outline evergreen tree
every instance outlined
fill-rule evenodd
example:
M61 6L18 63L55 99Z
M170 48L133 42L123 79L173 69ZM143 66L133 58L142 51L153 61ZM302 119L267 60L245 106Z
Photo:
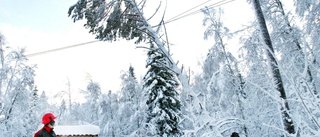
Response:
M147 124L147 128L152 129L148 131L150 136L181 136L182 132L179 126L181 106L176 89L178 85L173 72L169 69L169 65L168 60L164 54L152 45L149 52L148 51L148 55L147 64L148 70L143 80L144 82L143 87L148 96L147 104L148 108Z
M164 42L160 37L158 30L154 30L153 25L149 23L154 15L146 18L143 12L147 2L147 0L141 1L141 3L137 3L137 1L133 0L124 0L126 1L118 0L107 1L103 0L78 0L74 5L70 6L68 12L68 16L71 16L74 22L81 20L86 20L85 27L89 29L89 33L96 35L96 39L107 41L114 41L120 38L128 40L136 40L135 44L148 40L152 40L157 46L161 52L165 55L171 65L167 66L174 72L180 81L184 91L188 94L193 94L190 96L195 96L190 90L187 76L183 74L182 68L181 70L172 58L167 48L170 45L165 45L169 42ZM162 19L161 23L154 24L160 27L164 21Z

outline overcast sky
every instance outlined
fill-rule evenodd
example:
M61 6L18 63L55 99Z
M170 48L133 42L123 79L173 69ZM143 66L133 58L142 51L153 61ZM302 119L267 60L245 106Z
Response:
M123 41L114 43L104 42L98 42L77 47L39 55L29 57L30 63L37 64L36 75L36 84L40 91L46 91L48 96L52 96L59 91L68 90L66 83L69 78L71 85L71 90L75 93L86 86L88 74L92 77L93 81L100 83L103 91L106 92L109 90L116 91L120 89L120 76L123 71L127 71L130 63L135 69L138 79L142 78L145 73L145 61L147 57L145 49L137 49L133 41ZM36 53L44 51L86 42L95 41L94 37L83 26L83 22L73 23L72 19L67 16L68 8L77 1L75 0L0 0L0 31L6 38L7 46L14 47L26 48L28 54ZM203 14L199 13L167 24L167 29L169 38L169 42L173 44L171 51L175 60L179 60L180 64L184 64L186 68L190 67L196 74L202 67L197 64L203 60L208 50L213 44L213 40L203 40L203 33L206 28L202 26ZM251 6L246 3L246 0L236 0L222 6L225 10L225 19L227 27L236 28L245 24L244 18L253 17L249 15L252 13ZM168 0L165 20L169 19L202 3L208 0L195 0L191 1L181 0L176 0L172 1ZM212 0L205 5L210 5L219 2L218 0ZM198 10L204 6L192 10ZM77 95L73 98L77 100Z

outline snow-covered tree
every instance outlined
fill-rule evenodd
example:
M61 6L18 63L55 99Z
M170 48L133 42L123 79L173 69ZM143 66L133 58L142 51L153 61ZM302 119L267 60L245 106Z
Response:
M143 87L145 91L148 95L147 106L148 104L147 128L148 136L181 136L182 132L179 126L180 119L181 115L181 104L179 98L178 93L176 89L178 85L178 83L175 78L174 72L170 69L168 60L164 54L157 48L151 45L150 50L148 54L147 64L148 70L143 80Z
M283 82L278 64L275 54L273 45L267 28L265 19L262 11L261 8L259 0L253 0L252 2L255 10L261 34L263 46L267 46L265 48L266 50L268 62L272 72L272 77L274 81L274 85L276 90L281 94L279 95L281 99L279 103L282 121L283 121L284 130L289 134L295 134L295 130L294 126L293 119L291 118L289 105L287 99L287 94L285 90Z
M58 97L62 102L62 100L65 101L66 105L65 103L66 107L66 112L68 116L72 107L72 96L71 83L68 77L67 79L67 84L66 82L67 90L64 90L59 92L55 95L56 99Z
M267 21L269 21L269 26L272 30L270 34L272 39L276 55L279 56L278 60L283 79L284 86L288 88L286 89L288 97L293 99L288 99L288 102L291 107L291 111L296 113L291 117L295 120L301 120L304 126L298 127L297 128L298 131L302 130L306 131L317 130L320 128L319 121L317 117L317 113L319 113L320 109L318 104L320 100L317 97L318 93L316 84L314 83L317 81L316 70L313 66L313 61L314 55L312 54L312 50L309 46L308 33L303 32L303 28L299 27L301 22L300 21L296 21L297 17L292 15L291 11L285 11L285 5L279 0L266 0L261 4ZM316 24L308 24L314 26ZM307 137L307 134L302 135Z
M245 99L243 99L244 105L244 114L247 118L245 122L248 130L247 136L262 136L267 134L271 134L275 136L279 136L283 135L277 129L282 127L281 122L281 118L280 116L277 101L278 103L277 91L275 91L272 84L273 82L269 69L264 49L259 36L260 32L253 28L247 32L244 33L252 33L249 37L243 38L244 46L240 50L240 55L242 59L241 66L243 66L242 71L246 74L245 79L246 84L242 87L245 94Z
M35 132L38 128L39 123L40 123L38 119L39 117L38 112L39 114L40 109L39 108L39 101L38 103L39 99L38 90L36 86L31 94L30 101L30 107L28 111L27 110L27 115L25 115L25 118L29 120L25 123L24 124L26 128L27 126L29 131L26 132L33 134L31 133Z
M91 79L87 86L86 95L87 102L84 104L82 105L86 106L87 110L88 121L86 122L98 124L98 108L99 108L98 104L101 93L101 89L99 84L97 82L93 82Z
M145 111L141 108L141 103L145 103L143 96L141 87L136 79L134 69L130 64L129 70L125 72L121 75L121 78L122 82L120 95L119 106L118 116L120 119L121 136L136 135L140 136L139 135L138 131L140 130L144 123L142 122L143 118L140 118L144 116L141 112L141 111ZM132 122L127 122L127 121L131 121Z
M24 127L25 125L30 119L21 112L26 112L30 111L31 106L32 91L34 88L34 78L35 74L34 70L35 66L27 64L27 59L24 53L24 49L13 50L9 48L4 48L4 37L0 33L0 55L1 59L0 74L0 107L0 116L3 116L4 118L0 120L0 136L28 136L32 135L31 130L35 125Z
M122 38L128 40L136 40L135 44L147 40L153 41L159 49L167 58L170 64L169 66L176 75L180 81L184 91L195 96L190 92L190 88L187 77L177 65L171 56L167 48L169 47L168 42L162 40L159 35L160 35L158 30L154 30L153 26L161 26L163 22L163 17L160 23L154 24L150 24L150 19L155 16L153 14L149 17L145 17L143 10L147 4L148 1L144 0L140 1L130 0L78 0L78 2L69 8L68 15L72 18L74 22L84 19L87 21L84 26L90 30L89 32L95 35L97 39L107 41L113 41Z
M128 71L121 75L122 84L121 93L120 101L125 102L131 102L134 98L136 95L138 91L137 91L139 87L138 85L138 81L136 79L134 72L134 68L131 66L130 66Z
M110 91L109 91L107 95L103 94L102 95L99 104L100 108L99 115L99 122L100 132L99 137L100 135L103 136L114 137L121 136L121 132L119 126L118 112L119 108L118 96Z
M69 79L70 78L67 78L66 87L67 85L67 90L63 90L58 92L54 97L61 101L61 104L58 109L59 113L58 116L60 117L61 123L59 124L69 124L70 120L71 122L73 117L71 110L72 110L72 96L71 83Z
M200 111L196 112L197 117L193 123L196 127L195 136L201 136L205 135L210 136L224 136L229 135L234 131L246 134L246 126L245 122L239 122L241 121L246 121L243 113L243 105L241 101L242 94L241 85L241 75L239 71L237 61L227 49L227 42L232 36L227 27L225 27L221 19L224 14L221 8L217 9L203 8L203 12L205 16L203 23L207 28L205 32L205 39L213 38L215 42L209 51L202 67L202 74L196 77L196 82L192 89L196 92L201 103ZM211 132L214 128L215 132ZM218 124L223 123L225 124Z
M67 108L67 104L65 100L66 99L62 99L61 103L58 107L58 113L57 117L58 116L60 121L62 122L59 122L63 125L64 124L68 124L68 122L69 118L68 120L69 113Z
M300 111L298 117L302 117L309 121L305 121L297 128L303 132L298 132L302 135L318 135L316 131L319 131L319 123L320 119L319 115L320 108L319 104L320 82L319 76L320 72L320 60L319 62L320 54L320 42L319 38L320 34L319 31L320 27L319 22L320 9L318 8L320 5L320 0L314 0L302 1L294 0L295 10L296 15L300 18L299 25L301 25L303 33L300 36L303 41L302 50L306 54L302 57L305 59L303 63L306 66L301 66L305 69L299 73L300 75L299 79L295 79L291 80L295 83L295 86L292 86L296 92L301 94L296 96L299 97L301 108L305 111ZM314 95L313 93L307 91L314 91ZM298 92L302 90L304 92ZM312 77L307 77L310 75Z
M301 38L306 39L307 43L305 50L309 52L310 55L308 57L310 60L310 67L312 75L315 76L319 75L320 63L319 59L320 51L320 42L319 38L320 34L319 30L320 28L319 18L320 14L320 9L318 8L320 5L320 1L318 0L308 0L304 1L294 0L296 14L299 16L302 21L303 25L304 34L306 34ZM319 77L313 77L312 81L316 87L317 91L315 92L320 93L320 81Z
M46 96L46 92L44 91L42 91L41 95L40 95L37 104L38 102L37 107L38 105L39 109L38 117L41 117L41 114L46 114L44 113L51 111L51 112L54 111L49 109L50 106L48 102L48 97Z

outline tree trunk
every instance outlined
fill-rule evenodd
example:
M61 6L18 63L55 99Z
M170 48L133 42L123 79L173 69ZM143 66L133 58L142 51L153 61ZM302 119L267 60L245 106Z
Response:
M272 70L272 72L276 87L276 90L280 92L281 103L280 106L281 114L283 122L284 129L290 134L294 134L295 132L293 121L290 115L289 114L289 106L287 100L285 89L284 90L283 84L277 62L275 58L274 53L273 47L269 33L266 24L264 16L262 12L259 0L253 0L253 6L255 10L257 18L261 33L264 43L267 47L266 51L269 64Z

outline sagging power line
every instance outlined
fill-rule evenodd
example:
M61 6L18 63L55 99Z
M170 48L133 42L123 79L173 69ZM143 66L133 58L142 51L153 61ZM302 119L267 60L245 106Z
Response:
M202 3L183 12L171 18L164 22L164 24L167 24L192 15L197 14L203 11L202 10L202 9L197 10L190 13L188 13L188 12L205 4L213 0L209 0L207 1ZM73 48L85 45L90 44L97 42L101 41L100 40L96 40L94 41L86 42L72 45L59 48L48 50L40 52L29 54L25 56L30 57L31 57L40 55L45 54L52 52L63 50L71 48ZM221 0L206 7L209 9L215 8L216 7L221 6L228 3L235 1L236 0ZM187 13L189 14L184 14Z

